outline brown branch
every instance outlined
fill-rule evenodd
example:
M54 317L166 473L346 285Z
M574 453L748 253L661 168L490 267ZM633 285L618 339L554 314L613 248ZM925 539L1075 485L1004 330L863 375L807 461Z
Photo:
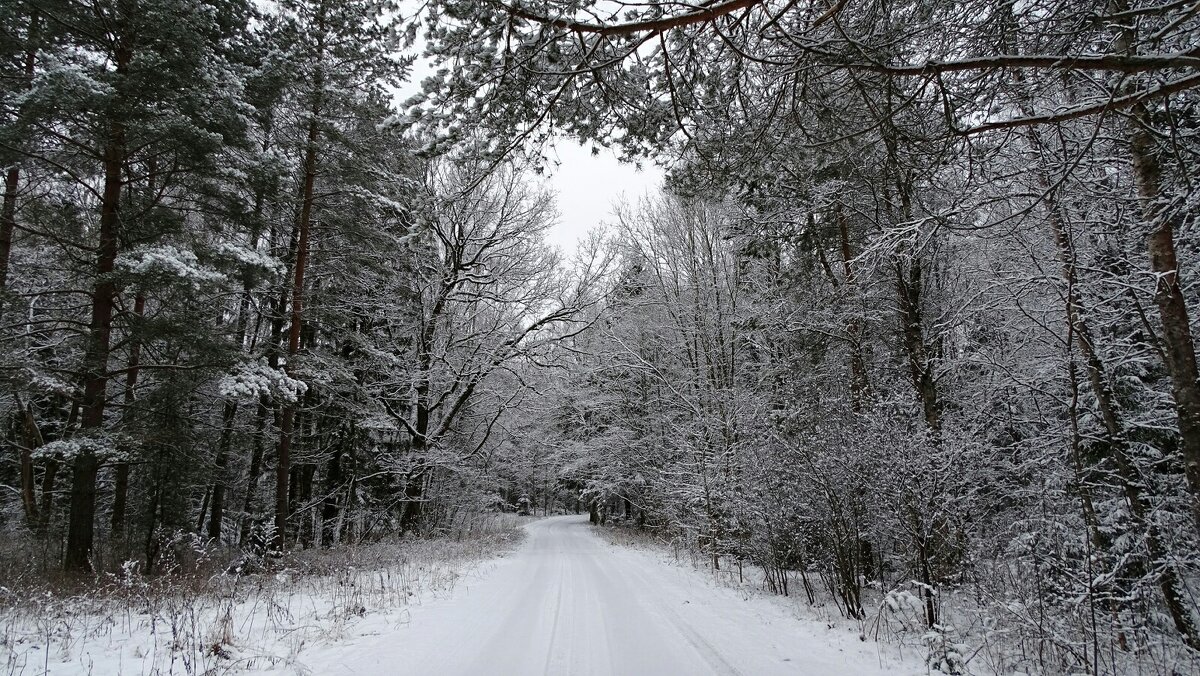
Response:
M741 9L761 4L766 0L731 0L723 3L711 5L694 11L666 18L608 25L583 22L561 18L556 19L531 12L515 5L504 5L508 12L515 16L548 26L577 33L588 33L606 36L624 36L648 31L659 32L711 21Z
M1089 70L1134 73L1176 68L1200 68L1200 47L1185 51L1156 55L1129 55L1115 54L1068 56L1058 55L1002 55L977 57L954 61L933 60L917 65L889 65L881 63L846 63L841 66L852 69L873 71L895 76L912 76L964 71L1012 68L1039 68L1055 70ZM711 21L739 10L762 4L766 0L730 0L705 6L695 11L665 18L616 24L591 23L564 18L554 18L535 13L516 5L502 5L511 15L570 32L594 34L605 36L624 36L645 32L660 32ZM830 8L815 20L814 27L826 22L843 9L846 0L837 0Z
M837 0L827 11L822 14L813 22L812 26L815 28L819 26L838 15L847 4L847 0Z

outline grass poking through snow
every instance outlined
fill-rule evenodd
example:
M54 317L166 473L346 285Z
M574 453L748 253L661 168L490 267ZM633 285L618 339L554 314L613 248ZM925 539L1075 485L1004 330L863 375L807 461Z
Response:
M375 622L404 623L410 606L451 592L462 576L489 559L515 548L522 539L521 520L509 515L485 515L439 537L402 539L334 549L298 551L249 573L224 571L209 575L142 577L131 566L122 575L106 575L68 589L60 584L27 581L0 589L0 673L15 675L50 674L172 674L197 675L281 669L303 671L300 659L306 647L347 639L370 629Z

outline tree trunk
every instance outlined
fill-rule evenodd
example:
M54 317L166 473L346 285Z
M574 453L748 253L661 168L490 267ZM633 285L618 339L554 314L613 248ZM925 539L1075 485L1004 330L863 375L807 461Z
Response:
M1073 243L1061 214L1050 178L1044 166L1038 165L1037 180L1048 204L1048 216L1067 289L1067 314L1069 332L1085 361L1088 378L1105 428L1107 453L1117 467L1116 475L1135 524L1143 529L1151 565L1159 571L1157 582L1169 615L1184 642L1194 650L1200 650L1200 636L1188 601L1184 598L1178 574L1152 515L1153 506L1143 491L1146 485L1131 458L1115 398L1089 328L1080 311L1080 301L1075 287L1076 277ZM1200 529L1200 491L1200 475L1200 408L1195 357L1185 305L1179 281L1173 238L1173 225L1159 202L1159 167L1153 155L1152 142L1143 124L1147 123L1145 107L1138 105L1131 130L1131 154L1145 221L1153 227L1148 242L1152 268L1158 276L1155 295L1164 326L1164 335L1166 366L1171 373L1195 523ZM1119 30L1118 47L1126 52L1133 47L1132 28ZM1089 523L1090 539L1099 550L1107 544L1098 526ZM1083 490L1083 507L1087 521L1097 522L1088 492ZM1035 130L1026 131L1033 151L1040 152L1042 146ZM1078 437L1074 393L1072 397L1072 438ZM1078 473L1082 471L1077 442L1072 443ZM1113 7L1124 12L1128 5L1122 0L1116 0ZM1074 361L1069 368L1074 382ZM1189 431L1194 444L1189 448ZM1124 633L1118 638L1124 647Z
M913 260L907 275L898 260L895 265L900 315L905 348L908 359L911 381L921 403L926 424L931 433L936 436L940 431L940 409L932 365L928 357L920 303L921 283L921 269L919 261Z
M427 445L430 424L429 395L429 372L432 361L432 346L437 319L441 314L442 298L435 304L421 334L418 349L418 379L415 385L414 422L409 453L413 456L415 468L409 471L404 480L405 502L400 522L401 533L417 529L423 513L424 501L424 484L426 477L423 452Z
M400 527L402 533L418 530L424 511L424 483L426 479L425 469L416 469L409 472L405 479L404 489L405 493L405 506L401 516Z
M290 468L290 448L293 424L292 419L294 412L291 406L287 406L281 415L280 438L277 448L274 523L275 532L272 541L272 548L279 551L283 550L289 514L288 495Z
M856 315L847 322L847 336L850 342L851 404L854 411L861 411L869 395L869 382L862 342L864 330L862 318ZM850 244L848 223L840 203L835 206L835 218L839 231L840 249L844 277L848 293L852 291L855 280L854 270L851 264L852 256Z
M42 445L42 437L37 427L31 401L22 410L23 443L19 455L21 495L27 524L36 525L38 517L32 452ZM4 295L6 291L13 239L16 225L16 206L21 170L14 164L5 174L3 199L0 205L0 317L4 316ZM39 17L35 9L31 14L27 37L30 43L25 55L24 74L27 82L31 84L34 73L36 55L35 42ZM18 409L22 408L18 399Z
M1151 268L1156 277L1155 298L1162 325L1161 335L1166 367L1170 375L1186 476L1191 495L1191 504L1195 526L1200 532L1200 376L1174 241L1177 218L1171 214L1169 204L1161 192L1161 168L1154 151L1153 141L1144 125L1148 123L1148 112L1140 105L1132 122L1130 150L1145 223L1150 227L1147 244Z
M404 477L405 504L400 523L401 532L407 532L418 527L424 510L424 486L428 473L424 466L423 451L427 448L431 422L429 400L430 385L429 374L432 364L432 353L437 323L444 309L449 289L444 281L441 292L430 311L419 336L417 359L418 378L414 386L414 399L413 404L414 424L410 431L412 438L408 451L413 455L415 467Z
M255 431L247 477L246 490L243 505L244 516L238 537L238 541L241 546L246 546L252 530L253 522L252 516L255 512L255 507L257 500L257 484L262 471L262 462L264 454L266 421L269 411L269 407L265 399L260 399L257 409Z
M96 268L96 283L92 294L90 334L84 361L83 395L81 405L81 433L97 432L103 427L107 390L112 318L116 293L115 283L111 278L118 251L119 206L122 189L122 170L125 159L125 130L123 124L113 121L110 126L104 158L105 181L102 195L99 240ZM78 453L72 462L72 483L70 497L70 513L64 563L65 570L75 572L90 572L92 568L91 555L94 542L96 487L99 459L89 450ZM127 59L117 67L124 69Z
M213 486L212 511L208 526L208 537L220 544L225 499L228 461L232 448L233 427L239 403L234 399L225 401L222 417L222 429L218 444L218 449L214 464L215 479ZM253 291L250 273L244 270L242 293L235 322L235 335L239 352L246 352L246 337ZM253 213L253 226L250 241L251 246L256 248L261 232L259 224L265 195L261 186L255 190ZM271 126L268 119L266 133L268 140L263 141L262 150L267 151L269 147L269 133ZM244 541L247 523L243 521L238 541ZM253 453L257 452L261 463L261 446L257 445ZM258 478L256 473L251 476L252 484ZM248 514L251 493L248 488ZM257 462L252 462L252 466L257 466Z
M35 488L34 468L32 458L32 453L43 444L43 438L37 426L31 401L22 409L22 442L20 452L20 480L22 501L27 522L35 526L38 522L38 513ZM20 407L20 398L16 402Z
M304 283L309 247L317 156L318 127L316 118L320 108L318 93L309 125L307 148L305 152L301 207L297 225L298 237L291 300L291 324L289 328L287 360L284 371L291 377L295 376L295 360L299 353L303 317ZM285 403L281 416L280 425L280 436L276 458L275 549L283 549L289 514L288 503L288 488L290 469L290 454L297 402Z
M221 528L224 515L223 511L226 488L226 470L232 447L233 428L239 403L234 399L228 399L224 404L222 415L222 428L218 443L218 449L214 464L215 479L212 488L211 514L208 525L208 537L219 544L221 537ZM248 275L244 280L241 299L239 303L235 334L239 350L243 349L248 321L249 306L252 290ZM256 200L256 216L261 202L261 195Z
M1130 457L1119 410L1107 378L1105 366L1095 349L1091 333L1079 310L1079 302L1075 289L1075 276L1072 244L1064 224L1056 211L1052 210L1049 218L1062 264L1063 275L1068 287L1068 320L1077 345L1085 361L1088 378L1105 428L1108 454L1114 462L1121 489L1135 524L1144 530L1147 549L1152 566L1158 569L1158 585L1172 620L1185 643L1194 649L1200 649L1200 641L1189 604L1184 598L1175 566L1171 561L1152 513L1153 507L1144 492L1144 483L1136 466ZM1048 178L1041 172L1040 179L1048 184Z
M15 230L15 219L16 201L19 183L19 169L14 165L5 174L3 202L0 206L0 294L7 290L7 279L13 238ZM4 303L3 295L0 295L0 317L3 315Z
M3 294L6 290L12 246L16 223L16 206L20 177L20 169L14 165L8 169L5 175L3 200L0 206L0 317L3 317L4 305ZM36 62L36 43L38 31L39 14L36 9L31 12L27 36L29 44L25 54L24 73L27 86L32 84Z
M56 457L50 457L46 461L41 487L41 528L47 526L51 519L54 507L54 499L56 488L56 481L60 463ZM63 437L67 436L74 427L79 415L80 405L77 400L72 402L70 412L62 433Z
M144 553L146 564L146 575L152 574L157 560L158 548L158 541L156 536L157 522L161 497L161 483L156 476L155 483L151 490L151 497L146 513L147 530Z
M112 535L116 538L123 535L126 520L129 467L128 462L118 462L115 468L113 505L111 521ZM131 410L136 401L136 385L139 373L141 340L133 339L130 349L129 369L126 375L124 398L125 411L124 416L127 420L132 415ZM134 314L137 319L144 316L145 294L140 292L135 296Z
M206 486L202 498L196 524L196 532L203 532L205 523L212 492L211 486Z
M358 490L357 471L358 467L354 446L350 445L347 450L347 459L350 464L349 471L349 477L344 506L340 511L341 527L338 535L340 542L354 543L359 531L359 521L355 513L355 507L358 503L357 498ZM345 473L346 469L345 463L339 463L341 473Z
M1170 201L1162 192L1162 169L1150 131L1150 113L1143 103L1137 103L1127 123L1133 172L1139 195L1143 221L1150 229L1146 244L1152 271L1156 276L1155 299L1160 315L1165 366L1170 374L1186 478L1191 495L1191 506L1195 529L1200 532L1200 379L1174 240L1179 217L1172 212ZM1137 22L1124 21L1114 24L1116 51L1131 55L1137 53ZM1109 8L1115 15L1129 11L1129 0L1110 0ZM1200 646L1200 637L1192 638Z
M322 547L330 547L335 544L337 533L337 520L339 512L338 489L342 482L341 461L342 452L340 448L335 448L329 461L325 475L325 496L323 501L321 517L322 522L320 543Z
M274 408L268 396L263 396L259 401L256 417L256 428L244 504L244 510L247 515L254 514L257 497L257 485L262 469L262 462L265 455L267 418ZM289 285L281 285L279 294L275 300L271 318L270 336L265 351L268 364L271 368L278 369L280 365L280 344L283 336L284 314L287 308ZM298 235L296 227L292 227L288 245L289 257L289 265L293 264L296 241ZM252 531L252 519L247 518L242 525L239 542L245 544ZM277 232L273 226L270 241L275 242ZM289 267L286 279L293 274L293 269ZM279 421L278 411L274 417Z
M215 480L212 486L211 511L207 531L208 537L216 543L220 544L225 492L225 474L232 443L232 430L238 406L235 400L227 400L224 405L222 415L222 429L218 444L218 450L214 465Z
M298 468L298 504L303 507L309 506L312 499L312 489L316 473L317 465L310 463L305 463ZM299 525L299 540L302 547L306 549L311 547L313 542L313 518L314 510L310 509L304 509L304 514Z

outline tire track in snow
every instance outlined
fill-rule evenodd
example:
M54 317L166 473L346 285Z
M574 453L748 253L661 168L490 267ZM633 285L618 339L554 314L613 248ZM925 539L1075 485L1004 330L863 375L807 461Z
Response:
M564 590L568 577L563 570L568 567L565 557L560 557L557 588L555 593L554 610L550 623L551 627L550 633L546 642L543 673L547 676L553 673L551 670L554 663L554 652L556 645L556 638L559 633L561 624L560 620L562 607Z
M722 676L739 676L740 672L731 664L700 634L695 630L668 604L658 603L648 608L649 611L665 619L678 634L702 656L715 675ZM657 590L661 593L663 586L660 581L652 581L638 566L626 565L620 568L630 573L640 584L644 591Z
M463 676L540 674L568 676L701 676L707 674L761 676L816 674L823 676L878 676L899 673L884 667L873 649L832 634L820 623L798 621L790 612L764 599L745 599L731 590L714 586L702 574L671 565L648 553L610 545L596 536L584 517L556 517L528 523L529 539L516 553L502 560L474 584L466 585L449 599L413 609L411 624L355 644L344 645L304 661L312 673Z

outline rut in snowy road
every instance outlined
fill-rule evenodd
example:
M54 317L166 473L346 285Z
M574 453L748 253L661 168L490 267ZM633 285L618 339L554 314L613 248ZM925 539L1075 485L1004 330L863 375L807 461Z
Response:
M896 674L879 660L874 645L854 642L844 630L829 630L821 624L794 619L787 610L764 599L746 599L734 590L714 586L700 573L670 565L654 555L608 544L596 536L585 515L543 519L527 525L529 538L520 549L477 580L464 583L450 599L415 609L410 622L392 632L308 656L307 665L315 673L396 674L564 674L679 675L726 674Z

